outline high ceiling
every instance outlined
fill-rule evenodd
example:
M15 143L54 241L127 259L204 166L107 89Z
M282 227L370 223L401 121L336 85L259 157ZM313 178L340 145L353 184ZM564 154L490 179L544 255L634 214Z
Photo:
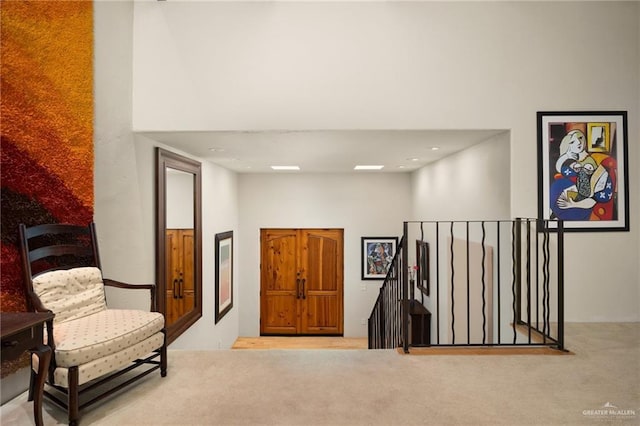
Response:
M439 159L468 148L507 130L322 130L288 131L229 131L207 132L140 132L139 134L239 173L283 173L272 170L271 166L297 165L301 170L293 173L352 173L355 165L383 165L382 173L410 172Z

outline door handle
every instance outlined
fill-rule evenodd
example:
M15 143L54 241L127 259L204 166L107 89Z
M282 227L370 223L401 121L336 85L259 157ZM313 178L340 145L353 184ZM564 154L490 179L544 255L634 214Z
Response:
M301 298L300 289L300 278L297 278L296 281L296 298L299 299Z
M302 295L302 299L306 299L305 289L305 285L306 279L303 278L302 281L302 289L301 293Z
M184 283L182 278L180 278L179 281L179 299L183 299L184 297Z
M179 280L175 279L173 281L173 298L176 299L178 298L176 291L176 288L178 281Z

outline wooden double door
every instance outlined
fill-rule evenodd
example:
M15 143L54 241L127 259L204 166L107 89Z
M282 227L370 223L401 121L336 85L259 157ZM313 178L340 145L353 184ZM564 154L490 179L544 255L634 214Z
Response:
M343 335L343 301L343 229L261 229L261 312L260 329L261 335L277 334L282 335Z

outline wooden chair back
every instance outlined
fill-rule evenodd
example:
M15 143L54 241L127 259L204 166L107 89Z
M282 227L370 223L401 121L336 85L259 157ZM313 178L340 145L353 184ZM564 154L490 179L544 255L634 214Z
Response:
M45 224L26 228L24 224L19 224L20 245L22 260L24 282L27 288L29 308L37 310L33 303L33 278L46 272L79 267L94 266L101 269L94 222L86 226L63 224Z

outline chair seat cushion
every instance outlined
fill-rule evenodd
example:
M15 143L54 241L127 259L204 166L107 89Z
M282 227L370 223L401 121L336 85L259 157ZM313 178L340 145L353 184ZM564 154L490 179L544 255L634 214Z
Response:
M123 350L145 340L163 329L164 325L164 317L160 313L135 310L108 309L77 319L56 324L54 327L55 353L56 366L65 367L78 366Z

